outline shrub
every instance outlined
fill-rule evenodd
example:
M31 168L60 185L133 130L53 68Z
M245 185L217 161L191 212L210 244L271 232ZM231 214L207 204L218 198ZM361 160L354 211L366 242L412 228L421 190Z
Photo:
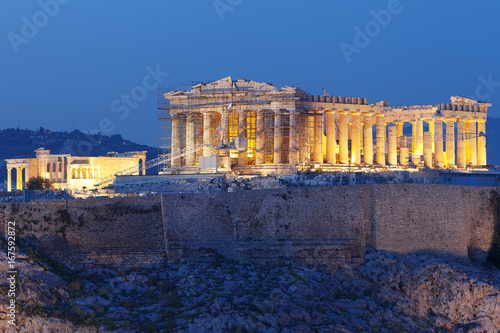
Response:
M33 177L29 179L29 180L26 184L26 189L35 190L41 190L49 188L52 186L52 182L49 180L40 176L36 176L38 177Z

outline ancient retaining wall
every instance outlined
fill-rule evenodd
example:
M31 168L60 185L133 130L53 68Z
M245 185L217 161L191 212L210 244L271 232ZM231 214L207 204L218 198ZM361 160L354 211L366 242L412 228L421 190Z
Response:
M373 190L374 204L372 235L370 245L375 248L402 253L408 253L429 250L436 253L449 254L459 256L469 256L478 260L484 260L491 243L495 223L497 219L495 208L491 206L492 188L442 185L392 184L390 185L374 185Z
M365 254L365 229L370 227L369 216L370 197L369 186L347 186L343 187L321 187L286 190L243 191L238 193L163 195L163 210L167 244L168 258L196 257L206 249L215 249L221 254L242 261L256 261L270 264L279 263L286 263L298 258L300 262L319 264L355 260Z
M104 262L110 264L140 265L160 261L165 252L161 211L161 203L159 197L141 198L94 199L63 201L36 201L32 203L14 204L1 204L0 216L2 222L7 220L16 222L18 236L25 239L36 238L37 245L47 252L75 268L87 263Z
M205 194L170 194L161 196L138 198L97 199L62 201L40 201L27 204L0 204L0 231L5 230L4 222L8 220L16 221L19 235L25 238L34 237L42 248L74 267L87 263L100 263L126 265L142 265L161 261L166 257L173 260L197 260L214 256L215 252L237 260L271 264L297 262L321 265L334 263L360 261L367 246L402 253L428 251L483 260L490 246L498 213L491 203L493 196L498 189L479 187L409 184L380 184L328 187L318 187Z

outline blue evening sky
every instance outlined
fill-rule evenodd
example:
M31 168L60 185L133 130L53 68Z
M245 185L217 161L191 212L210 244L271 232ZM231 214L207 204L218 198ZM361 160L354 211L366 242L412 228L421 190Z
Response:
M321 94L323 60L325 89L332 95L365 97L372 103L385 99L392 105L433 104L449 102L450 95L463 95L494 103L489 115L500 118L500 0L473 1L457 0L450 1L396 0L371 1L293 0L282 1L248 0L155 0L135 1L113 0L46 0L36 1L2 0L0 4L0 128L17 127L35 129L41 126L55 130L73 130L73 121L77 129L89 131L99 129L108 134L122 134L124 138L150 145L157 145L157 86L187 90L190 82L212 80L228 76L272 83L293 83L314 94Z

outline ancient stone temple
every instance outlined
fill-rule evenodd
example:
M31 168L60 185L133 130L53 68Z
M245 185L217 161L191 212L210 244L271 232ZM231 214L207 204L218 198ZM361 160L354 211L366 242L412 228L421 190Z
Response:
M434 105L391 106L385 101L370 104L365 98L311 95L298 88L289 86L279 87L270 84L243 80L235 81L230 77L206 84L197 84L187 91L173 91L163 94L165 104L159 107L159 124L164 131L162 147L164 154L172 153L171 165L165 166L164 173L201 172L215 160L219 169L231 169L243 172L255 172L288 168L337 168L354 166L376 168L444 168L463 169L486 165L486 146L485 125L489 104L458 96L451 97L451 102Z
M118 153L112 152L107 156L95 157L84 157L72 156L68 154L52 154L43 147L35 150L36 158L24 157L12 159L7 159L7 190L12 191L12 176L13 170L16 170L16 190L22 190L30 178L39 176L48 179L52 182L55 189L69 190L92 189L97 188L96 183L102 183L101 180L127 168L136 168L135 170L131 170L129 174L145 174L144 164L146 159L146 151Z

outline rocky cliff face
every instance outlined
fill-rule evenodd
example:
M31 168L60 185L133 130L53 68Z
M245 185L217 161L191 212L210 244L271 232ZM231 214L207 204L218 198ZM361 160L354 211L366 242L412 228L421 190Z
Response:
M58 266L36 253L18 259L19 283L17 331L6 322L8 310L4 301L0 307L0 332L140 332L232 332L393 332L397 331L422 332L498 332L500 328L500 271L473 265L465 265L426 255L399 255L376 251L367 254L364 264L357 267L346 265L333 274L319 272L313 268L301 267L262 267L239 264L222 259L209 263L171 263L151 269L115 270L96 267L76 274ZM3 251L0 266L0 271L6 271L7 259ZM5 284L1 293L7 293Z

